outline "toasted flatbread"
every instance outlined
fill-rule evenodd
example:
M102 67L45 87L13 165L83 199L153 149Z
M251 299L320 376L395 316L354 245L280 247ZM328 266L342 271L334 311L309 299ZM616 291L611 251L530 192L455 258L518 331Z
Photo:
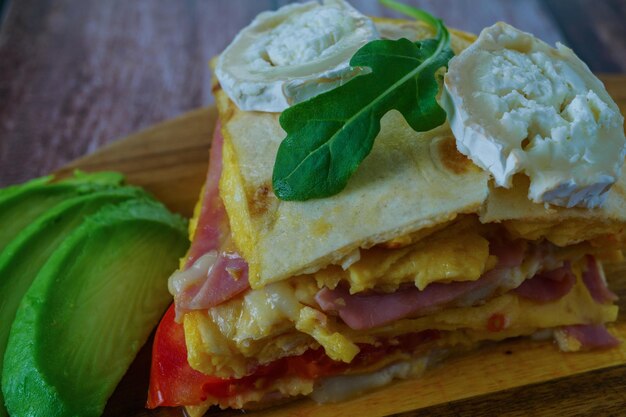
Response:
M626 224L626 176L623 171L621 176L608 192L607 200L603 206L595 209L573 208L565 208L533 203L527 197L529 182L527 177L518 174L514 179L512 188L508 189L496 187L491 183L488 198L480 213L480 221L486 223L503 223L512 234L521 238L533 240L545 238L560 246L564 246L586 241L620 234Z

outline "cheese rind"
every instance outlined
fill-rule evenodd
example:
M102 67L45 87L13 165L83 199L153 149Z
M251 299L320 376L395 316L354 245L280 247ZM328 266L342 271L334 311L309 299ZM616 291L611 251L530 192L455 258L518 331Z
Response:
M241 110L254 111L279 112L292 105L339 86L366 69L350 67L349 62L356 51L366 43L379 37L373 22L342 0L325 0L323 4L312 2L288 5L276 11L260 13L250 25L243 29L221 55L218 61L215 73L222 87Z
M509 188L514 174L523 173L530 177L529 198L533 201L568 207L598 207L604 203L607 191L619 176L626 152L626 140L623 129L623 118L602 84L571 50L560 44L554 49L530 35L503 23L499 23L484 30L475 43L450 61L449 70L445 77L442 105L447 111L451 127L456 137L458 149L491 174L498 186Z

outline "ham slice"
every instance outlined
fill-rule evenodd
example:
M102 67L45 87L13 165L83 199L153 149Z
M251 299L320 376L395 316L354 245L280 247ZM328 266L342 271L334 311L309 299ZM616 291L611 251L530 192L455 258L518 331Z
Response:
M587 349L610 348L618 346L621 342L619 340L609 333L604 324L586 324L584 325L577 325L567 326L562 329L567 333L567 335L576 339L580 343L583 348Z
M404 288L388 294L384 293L350 294L348 290L342 287L338 287L333 290L324 288L317 293L315 298L320 307L326 312L337 311L342 320L350 327L357 330L368 329L386 324L406 317L423 315L436 310L451 303L462 295L482 285L483 277L474 282L433 283L421 291L415 287Z
M562 267L548 271L544 271L540 272L533 277L524 281L520 286L513 290L518 296L537 302L542 303L553 301L561 298L567 294L571 290L575 283L576 279L569 262L565 262Z
M185 267L188 268L201 256L213 250L218 250L222 244L226 241L230 233L228 221L222 201L219 195L219 182L222 170L222 160L223 138L221 132L221 125L218 119L214 132L210 154L209 165L206 181L204 186L201 209L192 243L188 252Z
M421 316L455 304L463 304L469 298L475 302L479 299L484 299L494 293L497 289L508 268L518 267L522 261L524 253L524 244L513 242L508 245L492 245L491 251L498 254L498 265L475 281L443 283L432 283L421 291L413 286L401 288L393 293L361 293L351 295L348 290L342 287L338 287L333 290L326 288L321 289L316 295L315 299L324 312L337 312L343 321L351 328L357 330L368 329L379 326L404 318Z
M238 294L249 288L248 275L248 266L245 260L236 253L221 252L218 256L216 261L209 271L201 286L194 295L185 308L190 309L208 309L229 300Z
M583 281L590 293L593 299L597 302L603 304L612 302L618 299L617 295L610 291L608 287L600 266L595 257L591 255L586 255L586 269L583 273Z
M249 288L248 275L248 264L236 253L211 251L201 257L187 269L175 272L169 279L169 288L171 293L175 294L175 300L177 308L177 320L182 312L192 310L207 309L218 305L230 299Z
M227 215L219 194L219 181L222 169L222 158L223 138L221 134L220 123L218 122L215 129L210 155L209 168L203 194L201 210L192 243L185 264L185 270L170 278L170 287L175 299L177 320L181 318L181 313L185 311L210 308L225 302L249 288L247 263L238 253L225 250L229 245L230 232Z
M489 249L490 255L495 255L498 259L497 268L508 268L517 267L521 265L525 255L526 243L520 239L515 241L490 241Z

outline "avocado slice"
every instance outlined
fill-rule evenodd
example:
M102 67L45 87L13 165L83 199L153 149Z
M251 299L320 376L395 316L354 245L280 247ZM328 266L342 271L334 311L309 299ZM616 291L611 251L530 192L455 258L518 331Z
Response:
M2 382L6 406L12 416L97 416L101 414L108 398L172 299L167 289L167 277L177 266L178 258L183 255L188 245L185 221L154 201L132 200L113 206L107 206L85 220L54 252L40 271L21 302L13 323L5 355Z
M141 188L129 187L118 187L99 191L71 198L56 205L40 216L16 236L5 248L0 254L0 319L0 372L2 367L4 353L9 333L10 327L21 299L30 286L38 272L53 252L70 233L80 225L85 216L94 213L107 204L114 204L136 198L150 198ZM0 416L6 416L1 393L0 394Z
M35 179L25 183L0 190L0 253L9 242L25 227L41 214L65 199L90 192L97 189L120 185L124 178L121 174L113 172L101 172L90 174L77 171L73 177L57 182L51 182L54 178L50 176Z

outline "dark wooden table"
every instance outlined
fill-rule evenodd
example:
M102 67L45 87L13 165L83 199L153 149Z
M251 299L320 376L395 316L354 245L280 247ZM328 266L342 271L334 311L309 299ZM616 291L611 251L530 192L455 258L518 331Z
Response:
M282 6L288 0L198 0L180 1L158 0L0 0L2 11L0 31L0 186L16 183L52 171L72 159L91 152L106 143L156 123L212 102L209 85L210 73L206 62L227 45L234 35L260 11ZM406 2L422 7L443 18L448 25L475 32L499 19L534 33L550 43L561 41L572 47L595 72L626 73L626 0L423 0ZM394 15L373 0L352 0L357 8L370 15Z

